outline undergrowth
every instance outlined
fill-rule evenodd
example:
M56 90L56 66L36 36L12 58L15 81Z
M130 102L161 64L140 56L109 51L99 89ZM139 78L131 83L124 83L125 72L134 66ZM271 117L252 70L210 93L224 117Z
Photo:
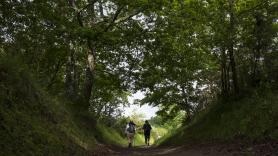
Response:
M111 145L116 145L120 146L125 147L128 145L128 141L126 136L124 133L124 127L123 127L121 132L118 130L114 128L105 126L104 124L100 124L100 122L97 126L95 135L96 134L95 138L103 143ZM134 142L135 146L139 146L144 145L144 137L142 133L138 131L137 131L134 137Z
M27 69L27 67L22 64L19 59L8 57L0 57L0 124L0 155L33 155L37 156L42 155L85 155L88 151L93 150L95 143L94 135L74 122L72 113L67 108L67 103L47 94L33 78L32 74Z
M11 156L16 155L24 155L33 156L46 155L57 155L61 156L76 155L86 155L93 151L99 142L100 143L123 146L127 146L127 139L125 135L115 128L111 128L102 124L96 124L94 116L87 111L80 109L76 109L77 105L59 97L47 93L36 80L34 75L29 71L27 66L22 63L19 58L8 56L0 56L0 142L0 155L7 155ZM135 137L135 146L142 145L144 141L142 135L138 134Z
M276 91L260 91L256 90L251 94L238 100L224 99L217 101L209 110L202 112L188 125L184 126L169 133L160 142L161 145L178 144L183 144L187 142L194 142L221 141L242 140L244 141L278 139L278 121L277 123L278 115L278 99Z

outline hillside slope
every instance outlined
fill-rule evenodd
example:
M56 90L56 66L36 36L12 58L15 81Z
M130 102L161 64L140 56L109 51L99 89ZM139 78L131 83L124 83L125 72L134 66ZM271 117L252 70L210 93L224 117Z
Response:
M77 120L73 118L73 115L66 104L60 100L54 98L44 92L32 77L30 73L24 65L20 64L17 59L0 58L0 138L0 155L37 155L85 155L88 151L93 150L96 144L93 133L93 127L86 127L81 125L91 125L76 122Z
M219 100L216 104L213 105L210 109L200 113L190 124L178 129L163 140L161 140L161 145L173 145L196 142L219 142L234 141L238 142L245 141L259 141L267 142L273 140L278 140L278 102L277 91L253 91L253 93L246 97L238 100L226 99Z

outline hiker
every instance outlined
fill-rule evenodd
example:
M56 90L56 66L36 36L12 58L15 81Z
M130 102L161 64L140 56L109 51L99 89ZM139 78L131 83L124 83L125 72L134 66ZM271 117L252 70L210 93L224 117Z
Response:
M129 149L132 145L133 140L134 138L136 128L135 130L135 128L136 124L132 121L130 121L127 125L126 130L125 131L127 135L129 145L128 143L128 145Z
M146 145L149 146L150 137L150 133L152 129L151 125L149 123L147 119L145 122L145 123L142 128L144 130L145 142Z

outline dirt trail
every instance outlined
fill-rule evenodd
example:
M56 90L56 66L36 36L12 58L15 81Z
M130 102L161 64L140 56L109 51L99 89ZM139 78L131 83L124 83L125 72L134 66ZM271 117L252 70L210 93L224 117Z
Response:
M135 147L130 149L122 147L110 146L105 146L107 150L104 151L95 155L100 156L239 156L243 155L262 156L278 156L278 142L268 142L270 143L265 143L253 145L245 145L237 143L233 144L204 144L192 145L173 147L149 147L145 146ZM102 150L105 148L101 148Z
M150 147L138 147L131 149L114 149L112 154L111 152L109 155L114 156L220 156L224 155L220 153L218 154L217 154L214 152L211 153L209 150L205 150L203 149L201 150L192 148L188 148L181 146L177 147L167 147L161 148L163 147L158 148Z

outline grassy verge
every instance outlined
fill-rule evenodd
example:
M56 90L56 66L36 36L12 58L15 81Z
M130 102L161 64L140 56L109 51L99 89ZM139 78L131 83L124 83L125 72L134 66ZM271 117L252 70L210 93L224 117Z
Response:
M198 142L203 141L225 141L237 139L244 140L257 140L274 139L278 139L278 101L277 92L273 91L269 91L265 92L254 91L253 94L247 97L237 100L224 99L218 102L210 109L206 112L204 112L197 117L191 124L182 127L168 134L161 142L162 145L171 144L181 144L194 141Z
M16 155L34 155L38 156L43 155L86 155L89 150L93 150L96 144L94 136L91 132L93 128L87 129L76 123L72 112L68 109L68 105L63 101L50 96L44 92L32 77L30 73L24 65L17 59L5 58L1 57L0 60L0 138L0 155L7 155L11 156Z
M98 134L95 136L97 140L103 143L112 145L116 145L120 146L125 147L128 145L128 141L127 138L123 132L118 132L120 131L114 128L108 127L102 124L98 124L97 127L95 134ZM141 132L137 132L135 135L134 142L135 146L139 146L144 145L144 137L142 133Z
M159 145L162 141L163 142L164 139L167 138L168 135L171 135L171 129L170 129L166 127L155 125L153 127L151 141L150 139L151 144Z
M126 145L127 143L127 139L123 138L125 137L121 135L116 129L108 127L104 125L100 124L97 125L96 134L98 134L94 137L98 138L96 139L102 142L107 144L118 145Z

